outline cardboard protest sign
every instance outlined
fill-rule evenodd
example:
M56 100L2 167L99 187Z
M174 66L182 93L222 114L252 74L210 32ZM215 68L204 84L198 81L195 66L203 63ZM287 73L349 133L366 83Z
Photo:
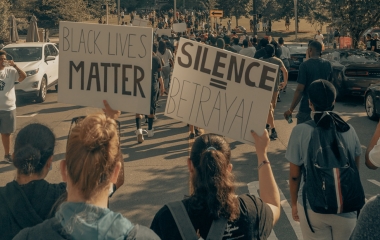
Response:
M173 26L173 31L177 33L180 32L186 32L186 23L174 23Z
M263 133L267 119L278 70L278 66L258 60L196 42L181 38L178 48L172 81L165 111L166 116L206 129L207 131L223 135L248 144L254 144L250 131L253 130L259 134Z
M165 35L169 37L171 37L171 31L173 30L169 29L157 29L156 34L160 37L163 35Z
M150 110L151 88L152 42L153 34L151 28L128 27L124 26L91 24L68 22L60 22L60 37L59 82L58 101L60 102L84 106L103 107L102 100L107 100L114 109L136 113L149 114Z
M148 22L150 21L143 19L134 19L132 23L133 26L137 26L146 27L148 26Z

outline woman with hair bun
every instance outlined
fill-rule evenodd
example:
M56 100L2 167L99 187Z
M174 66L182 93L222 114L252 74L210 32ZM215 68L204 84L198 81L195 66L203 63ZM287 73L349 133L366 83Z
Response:
M154 218L151 227L162 240L191 239L206 239L210 235L215 239L266 239L269 235L280 214L280 201L279 192L267 156L267 148L269 144L268 132L264 131L263 136L259 137L256 133L252 132L255 141L258 164L258 170L261 199L249 194L236 195L232 170L230 146L222 136L211 134L203 134L195 140L191 150L190 157L187 162L190 174L191 190L190 196L182 201L169 204L160 209ZM178 226L177 222L179 218L188 220L190 227L185 229ZM175 209L185 209L181 215ZM183 234L187 231L195 237L188 237L190 234ZM214 225L218 226L216 231L212 231Z
M118 126L115 120L112 119L104 114L92 114L77 122L76 126L72 130L69 136L66 151L66 159L61 161L60 165L62 178L67 184L67 201L60 205L54 217L32 228L23 229L15 238L16 240L23 239L96 239L160 239L151 230L145 227L133 224L119 213L113 212L107 208L110 185L117 183L122 166L122 158L118 133ZM110 114L116 116L119 114Z
M0 188L0 214L1 218L0 225L0 235L2 240L12 239L18 232L24 228L34 226L42 222L49 217L53 205L62 194L66 192L66 183L51 184L44 180L48 173L52 165L52 161L56 142L54 134L47 126L38 123L34 123L28 125L19 131L15 140L13 160L13 163L16 168L16 176L15 180Z

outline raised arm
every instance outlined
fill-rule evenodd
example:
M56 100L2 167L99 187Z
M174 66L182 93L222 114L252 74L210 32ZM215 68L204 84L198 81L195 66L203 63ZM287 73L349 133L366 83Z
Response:
M377 152L380 152L380 146L377 146L377 143L380 137L380 122L379 122L375 131L374 135L373 135L369 145L368 146L366 150L365 157L365 163L368 168L374 170L378 168L379 167L375 166L371 160L375 160L374 159L370 159L370 154L371 150L373 150ZM377 154L371 154L371 158L372 156L374 157L379 155Z
M260 190L260 197L264 202L268 204L271 209L273 213L273 226L277 222L280 216L280 197L278 187L274 178L272 170L267 155L267 150L270 141L268 133L265 129L263 136L258 136L255 132L251 131L253 137L255 141L256 152L258 161L259 186Z

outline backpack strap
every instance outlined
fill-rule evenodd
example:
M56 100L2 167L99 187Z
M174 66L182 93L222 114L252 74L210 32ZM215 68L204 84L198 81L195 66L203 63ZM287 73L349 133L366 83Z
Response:
M306 189L305 188L306 184L304 183L302 194L303 204L305 214L307 222L311 231L314 233L315 233L315 232L312 227L310 221L307 210L306 203L306 191L305 191Z
M172 202L165 205L169 208L169 209L176 223L178 229L180 233L183 240L195 240L199 239L194 229L190 219L184 205L183 205L182 201L175 201L177 202Z
M208 234L206 240L219 240L223 238L224 231L227 223L227 219L225 217L221 217L220 219L214 220L212 224Z

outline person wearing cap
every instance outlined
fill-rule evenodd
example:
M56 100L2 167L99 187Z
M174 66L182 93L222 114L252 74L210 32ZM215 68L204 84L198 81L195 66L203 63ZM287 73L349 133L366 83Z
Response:
M306 210L312 227L315 232L312 232L307 221L303 201L302 192L304 184L304 178L308 176L301 173L301 169L304 168L308 161L308 147L312 138L314 127L308 123L302 123L294 127L290 136L285 157L289 162L289 182L293 220L300 223L302 234L304 239L349 239L356 223L357 213L356 211L346 213L334 214L322 214L316 213L310 208L309 204L306 204ZM319 79L312 82L307 90L309 98L308 103L313 113L313 120L319 127L328 128L335 123L337 133L342 139L345 144L345 148L355 160L356 165L359 166L361 151L361 144L354 128L343 120L339 115L333 112L336 96L336 90L333 84L326 80ZM337 145L332 144L331 148L336 152ZM307 201L311 200L306 196ZM379 239L375 237L369 239ZM367 238L357 238L361 240Z
M276 106L279 90L283 89L287 84L288 80L288 72L285 67L283 63L280 59L275 56L275 47L271 44L269 44L265 46L266 56L261 60L277 65L279 68L277 74L277 79L276 77L274 89L270 106L270 110L268 116L266 128L270 134L270 138L274 140L278 138L277 133L275 129L274 118L274 110ZM282 71L284 82L280 83L280 71Z
M376 33L375 32L374 37L371 44L371 50L376 52L379 53L380 53L380 41L378 33Z

